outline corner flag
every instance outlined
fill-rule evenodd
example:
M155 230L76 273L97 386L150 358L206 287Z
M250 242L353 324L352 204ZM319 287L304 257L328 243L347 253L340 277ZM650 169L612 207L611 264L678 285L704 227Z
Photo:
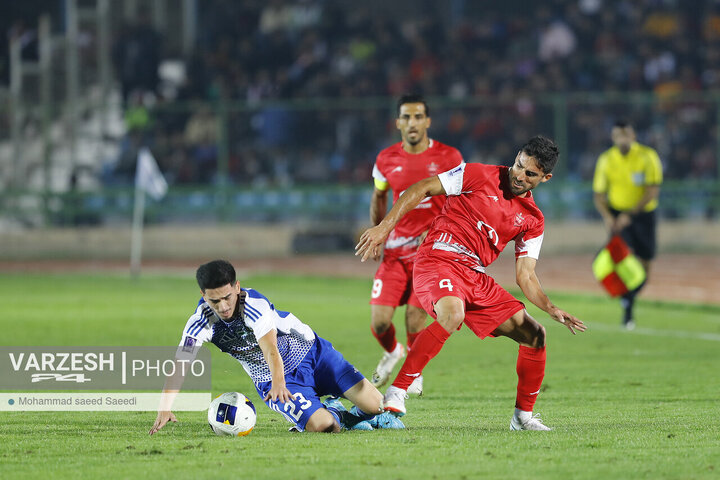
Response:
M148 148L144 147L138 151L135 181L135 199L131 237L131 274L134 278L139 276L141 263L142 239L144 219L145 199L146 192L152 198L157 201L162 199L167 193L168 187L167 183L158 166L156 161Z
M592 263L592 269L595 277L612 297L621 296L639 287L646 280L646 273L640 261L631 251L623 239L618 235L613 235L606 246L602 248Z
M140 188L155 200L159 200L163 198L167 192L168 186L164 177L160 171L156 161L150 151L147 147L142 147L139 152L137 159L136 175L135 180L136 188Z

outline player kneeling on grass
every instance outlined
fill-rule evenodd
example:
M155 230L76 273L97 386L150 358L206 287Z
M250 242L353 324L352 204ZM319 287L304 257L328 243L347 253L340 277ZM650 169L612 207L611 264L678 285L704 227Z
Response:
M422 305L436 320L420 333L395 380L384 396L384 408L400 416L405 414L406 390L432 358L437 355L450 335L465 323L479 338L505 336L519 343L517 366L518 381L515 411L509 427L513 430L549 430L532 412L544 376L546 356L544 327L529 315L522 304L485 273L485 268L493 262L511 240L515 243L516 281L527 298L555 320L563 324L573 333L587 330L583 322L554 305L542 290L535 269L544 233L544 216L534 201L531 190L550 179L558 156L557 146L549 139L539 136L529 140L518 153L512 167L476 164L465 164L414 184L405 191L379 225L364 232L356 248L363 261L375 255L399 220L428 196L447 195L441 214L433 221L425 240L418 250L413 271L413 288Z
M254 383L258 393L269 408L280 413L295 426L290 430L317 432L338 432L344 429L403 428L402 422L383 412L382 394L326 340L322 338L290 312L277 310L267 298L252 288L242 288L236 278L236 271L228 261L216 260L198 267L196 276L202 295L195 312L188 321L182 335L178 356L181 360L192 360L203 342L210 342L239 361ZM154 434L169 421L177 421L171 410L172 399L179 391L182 380L171 377L166 383L161 407L154 424L148 433ZM348 412L337 398L342 396L356 405ZM320 397L327 395L334 397L322 404Z

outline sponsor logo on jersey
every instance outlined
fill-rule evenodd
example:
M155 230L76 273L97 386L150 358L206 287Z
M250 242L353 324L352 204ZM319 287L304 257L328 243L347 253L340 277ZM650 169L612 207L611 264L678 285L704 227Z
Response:
M495 246L497 246L499 241L499 237L495 229L482 221L477 221L477 227L481 232L485 233L488 238L493 244Z
M523 214L519 212L517 213L516 214L514 220L514 226L516 227L520 227L523 225L524 219Z
M393 170L392 169L390 173L401 172L403 168L402 166L399 166L395 167Z
M428 170L427 170L429 175L432 176L437 174L439 170L439 165L434 162L431 162L428 166Z
M496 202L500 201L499 200L498 196L492 195L487 195L488 198L490 198Z
M192 352L194 347L196 343L196 339L192 337L186 337L185 341L183 345L182 350L184 352Z

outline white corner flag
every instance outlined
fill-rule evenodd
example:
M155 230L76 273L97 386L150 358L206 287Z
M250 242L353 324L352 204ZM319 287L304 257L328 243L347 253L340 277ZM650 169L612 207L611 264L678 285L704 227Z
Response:
M132 228L131 245L131 274L134 278L139 276L141 263L142 237L144 220L145 192L156 201L160 200L166 195L168 187L167 183L158 166L156 161L148 148L144 147L138 151L135 181L135 199Z
M135 181L136 187L142 190L155 200L161 200L167 192L168 186L166 181L159 168L155 159L150 151L147 147L143 147L139 151L137 159L137 163Z

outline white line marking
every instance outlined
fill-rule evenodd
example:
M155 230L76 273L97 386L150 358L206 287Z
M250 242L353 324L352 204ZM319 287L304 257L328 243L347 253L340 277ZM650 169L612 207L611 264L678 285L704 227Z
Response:
M720 341L720 334L701 332L695 332L672 330L662 330L644 327L636 327L634 330L630 331L623 330L618 324L617 326L598 323L589 324L589 330L599 330L609 332L619 332L627 334L636 334L659 337L684 338L713 341Z

